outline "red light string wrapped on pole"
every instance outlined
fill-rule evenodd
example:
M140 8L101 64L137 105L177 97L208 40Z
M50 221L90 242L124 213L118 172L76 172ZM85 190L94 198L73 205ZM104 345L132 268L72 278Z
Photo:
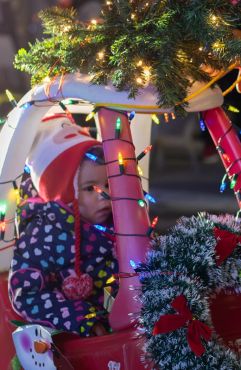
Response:
M225 113L222 108L216 108L211 110L210 110L203 113L203 117L215 145L216 146L221 158L228 176L230 180L235 179L235 184L230 188L233 188L240 208L241 206L241 144L237 134L232 126L231 122Z
M120 283L119 290L111 311L109 319L111 327L115 330L121 330L132 325L136 314L140 312L140 302L135 298L139 293L140 283L130 264L130 261L141 262L145 260L145 256L150 242L147 232L150 225L146 204L143 208L138 204L138 199L144 201L144 197L140 178L138 174L137 165L137 160L127 160L135 158L135 151L132 139L128 117L126 114L104 108L98 109L98 117L103 143L103 147L109 180L110 196L116 200L112 202L112 206L117 247L117 252L119 264L119 271L132 274L128 279L120 279ZM118 122L118 136L116 133L116 122Z

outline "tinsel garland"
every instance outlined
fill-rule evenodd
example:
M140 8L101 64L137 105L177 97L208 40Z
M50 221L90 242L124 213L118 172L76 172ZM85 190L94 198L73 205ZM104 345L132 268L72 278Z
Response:
M237 1L234 5L230 0L181 0L154 0L150 1L142 0L109 0L103 7L100 21L84 24L77 19L76 12L72 9L61 9L56 7L42 11L40 15L47 38L29 45L29 52L21 48L15 60L15 67L32 75L32 84L40 82L47 76L51 78L57 74L66 73L81 72L93 74L93 83L104 84L111 82L120 90L127 89L131 97L135 96L141 88L150 83L155 86L158 96L158 102L160 106L167 107L174 106L185 98L192 81L210 81L210 76L205 70L205 65L218 70L226 68L241 57L241 40L236 37L235 29L241 26L241 3Z
M142 306L140 321L145 331L147 339L146 344L146 350L160 369L171 370L191 369L196 370L236 370L241 369L241 361L237 354L224 345L213 328L210 312L210 297L221 291L233 289L236 293L241 294L241 252L239 244L228 257L218 267L216 252L217 241L214 235L214 228L223 229L235 234L239 234L241 224L231 215L219 216L212 216L200 213L197 217L181 218L167 235L158 237L153 241L153 248L148 254L146 263L141 265L140 279L142 283L142 292L141 296ZM200 356L196 356L190 348L186 339L187 327L183 327L165 334L153 335L153 329L162 315L177 314L170 304L181 295L185 296L188 306L194 317L212 329L212 336L210 341L201 341L206 351Z

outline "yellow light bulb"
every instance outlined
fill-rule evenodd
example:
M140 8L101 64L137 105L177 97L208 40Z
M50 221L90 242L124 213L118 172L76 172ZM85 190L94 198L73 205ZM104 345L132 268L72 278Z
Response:
M97 53L98 59L101 60L103 59L105 54L104 51L101 51Z
M209 18L210 23L214 26L219 26L220 20L216 15L212 14Z
M118 159L119 165L123 165L123 157L121 153L119 151L118 155Z
M20 203L20 194L19 189L15 189L14 188L10 189L10 190L8 194L8 198L11 202L15 202L14 201L18 204Z
M137 79L136 77L136 82L139 84L143 84L143 80L139 77Z
M89 319L94 318L96 315L96 313L91 313L84 316L86 317L84 318Z
M150 67L145 67L143 71L143 73L146 79L150 79L151 74L150 69Z
M92 25L97 25L97 20L96 19L92 19L91 22Z
M86 122L90 120L95 116L95 112L93 110L92 112L88 114L85 120Z
M143 176L143 172L141 168L140 167L140 166L137 167L138 169L139 176Z
M217 42L213 43L212 48L218 50L222 49L226 46L225 45L224 43L220 41L215 41Z
M5 90L5 92L9 100L9 101L14 107L17 106L17 102L14 97L12 93L8 90Z
M152 114L151 117L153 121L157 124L160 124L160 121L157 115L156 114Z
M229 105L228 108L228 110L236 113L239 113L241 111L239 109L231 105Z
M47 76L43 79L43 82L48 83L52 80L49 78L51 77Z
M65 25L63 28L63 32L66 32L70 30L71 28L71 26L69 25Z
M108 284L110 284L115 281L115 279L112 275L106 282Z
M168 113L164 113L164 116L165 122L169 122L169 117Z

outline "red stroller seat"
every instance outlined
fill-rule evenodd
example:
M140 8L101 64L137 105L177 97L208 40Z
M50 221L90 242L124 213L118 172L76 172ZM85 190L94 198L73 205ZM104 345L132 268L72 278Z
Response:
M0 326L1 330L0 333L0 348L2 349L1 364L2 369L6 370L9 368L11 360L15 354L15 350L12 339L12 333L16 328L11 322L11 320L15 320L24 321L21 317L15 313L11 306L8 295L8 274L9 273L5 272L0 274L0 298L1 296L0 303Z
M137 338L134 328L99 337L81 338L76 334L63 333L56 335L53 338L55 344L72 365L74 369L89 370L100 370L104 369L117 370L143 370L145 365L142 361L143 355L142 349L143 343L143 339ZM7 280L8 274L3 272L0 276L0 325L1 329L0 336L0 348L3 348L1 359L1 368L5 370L9 368L11 361L15 354L15 350L12 338L12 333L16 328L10 320L16 320L23 321L22 317L16 314L12 308L8 296Z

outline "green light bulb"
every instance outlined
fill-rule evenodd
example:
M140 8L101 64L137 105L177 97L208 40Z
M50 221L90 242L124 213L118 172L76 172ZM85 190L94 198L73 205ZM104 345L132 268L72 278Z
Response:
M139 206L144 207L145 206L145 202L141 199L139 200L138 201Z

